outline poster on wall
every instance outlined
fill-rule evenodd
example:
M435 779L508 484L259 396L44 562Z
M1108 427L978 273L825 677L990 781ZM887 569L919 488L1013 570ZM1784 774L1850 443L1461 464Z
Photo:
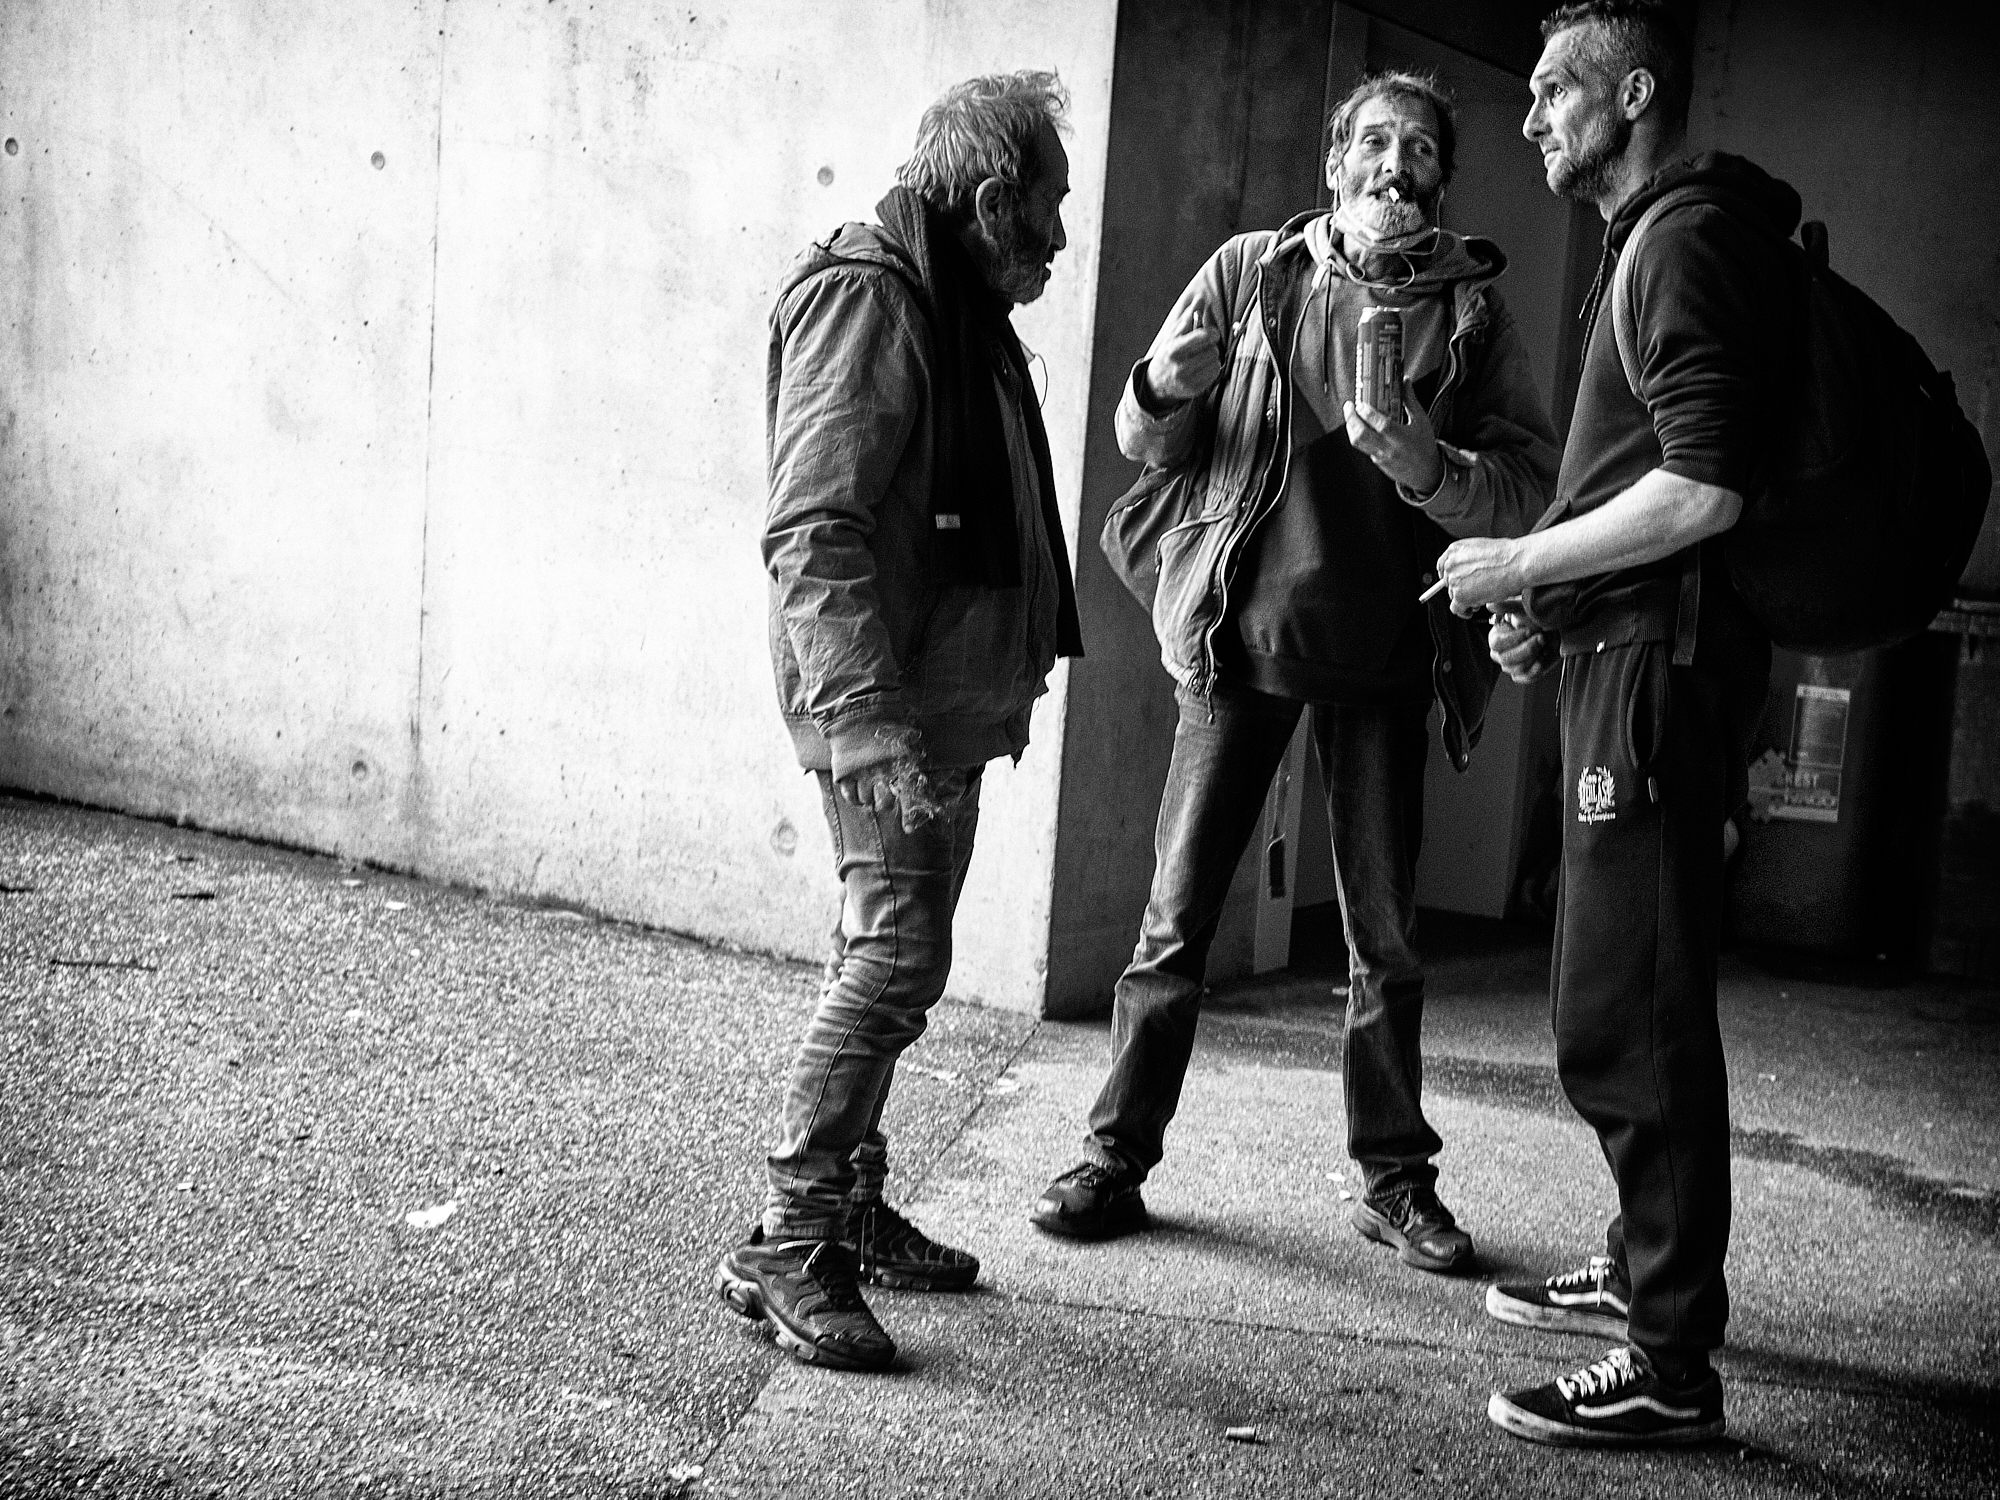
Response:
M1755 821L1784 820L1831 823L1838 822L1846 733L1853 690L1799 683L1794 700L1789 751L1783 757L1773 748L1750 766L1750 814Z

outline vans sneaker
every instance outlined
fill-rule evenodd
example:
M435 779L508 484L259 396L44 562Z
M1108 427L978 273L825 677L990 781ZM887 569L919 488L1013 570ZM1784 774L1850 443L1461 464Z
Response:
M1487 1290L1486 1311L1497 1320L1521 1326L1603 1337L1623 1342L1628 1337L1627 1322L1630 1291L1609 1256L1593 1256L1583 1268L1551 1277L1538 1284L1491 1285Z
M926 1291L955 1291L970 1288L978 1277L979 1260L968 1253L935 1243L894 1209L877 1199L857 1206L850 1220L850 1242L855 1250L861 1279L887 1288Z
M800 1361L845 1370L881 1370L890 1366L896 1347L863 1301L858 1285L855 1253L839 1240L816 1238L770 1242L759 1225L745 1242L726 1253L716 1270L715 1290L742 1317L770 1326L778 1344Z
M1686 1387L1671 1387L1659 1378L1641 1350L1621 1345L1597 1362L1544 1386L1490 1396L1488 1418L1508 1433L1534 1442L1567 1446L1625 1446L1696 1443L1721 1437L1726 1429L1721 1381L1712 1369Z

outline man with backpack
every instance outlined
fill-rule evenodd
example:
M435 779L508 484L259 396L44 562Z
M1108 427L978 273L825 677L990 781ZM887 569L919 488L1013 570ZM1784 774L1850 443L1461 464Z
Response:
M1438 1137L1420 1107L1423 980L1413 937L1429 708L1441 701L1447 751L1462 770L1498 670L1442 598L1419 602L1448 535L1519 534L1545 509L1557 447L1511 316L1492 284L1507 262L1495 244L1442 231L1437 212L1454 164L1454 107L1432 78L1391 72L1364 79L1332 113L1327 176L1337 207L1225 242L1190 283L1129 380L1115 419L1123 453L1153 466L1131 505L1166 505L1178 493L1196 510L1121 571L1159 575L1153 617L1181 709L1157 826L1155 875L1135 954L1115 990L1112 1067L1090 1116L1080 1163L1051 1182L1029 1215L1048 1234L1099 1240L1146 1227L1140 1184L1158 1163L1191 1057L1208 954L1226 894L1302 712L1309 711L1323 775L1350 969L1343 1073L1349 1150L1366 1178L1351 1224L1427 1272L1463 1270L1473 1245L1436 1193ZM1408 380L1367 403L1356 386L1360 329L1396 314Z
M1619 1339L1608 1356L1548 1385L1492 1396L1488 1417L1513 1435L1558 1445L1691 1442L1724 1432L1723 1389L1708 1360L1724 1336L1730 1185L1728 1096L1716 998L1725 818L1745 800L1747 747L1767 688L1770 636L1729 581L1722 540L1766 483L1801 375L1800 263L1786 241L1800 217L1798 195L1741 157L1684 154L1692 47L1667 9L1633 0L1586 0L1549 16L1523 133L1542 151L1551 190L1596 205L1607 222L1603 262L1586 313L1586 352L1554 506L1528 537L1455 542L1439 559L1456 610L1491 609L1490 651L1521 682L1560 666L1564 844L1551 985L1559 1074L1569 1100L1597 1131L1620 1199L1603 1255L1539 1284L1490 1287L1486 1310L1504 1322Z

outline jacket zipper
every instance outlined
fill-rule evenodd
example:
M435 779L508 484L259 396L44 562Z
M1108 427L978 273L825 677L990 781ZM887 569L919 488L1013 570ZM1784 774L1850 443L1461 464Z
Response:
M1213 643L1227 616L1230 580L1240 548L1263 517L1260 500L1253 500L1241 525L1225 544L1216 585L1217 607L1215 616L1202 638L1202 659L1197 668L1198 679L1195 688L1207 706L1209 718L1213 722L1212 687L1219 665ZM1273 426L1278 449L1259 476L1257 495L1267 494L1272 461L1283 461L1277 493L1281 496L1289 474L1289 400L1286 384L1298 341L1296 332L1284 366L1278 368L1276 393L1279 419ZM1258 284L1251 298L1251 308L1260 312L1268 256L1257 263ZM1246 310L1245 325L1250 321Z
M1253 504L1246 519L1225 546L1216 587L1218 608L1213 622L1202 635L1202 655L1190 687L1207 703L1209 718L1213 721L1212 688L1219 666L1213 642L1227 616L1229 587L1234 561L1243 542L1274 506ZM1296 354L1298 335L1296 328L1285 364L1278 369L1277 392L1280 414L1276 434L1279 450L1272 459L1282 463L1275 495L1281 498L1289 478L1291 407L1291 366ZM1461 347L1479 325L1470 323L1455 330L1448 340L1445 375L1426 415L1434 415L1451 395L1460 375ZM1253 296L1253 305L1260 304L1266 262L1260 260L1256 269L1260 284ZM1258 494L1265 494L1271 466L1268 461L1259 480ZM1182 522L1183 528L1197 522Z

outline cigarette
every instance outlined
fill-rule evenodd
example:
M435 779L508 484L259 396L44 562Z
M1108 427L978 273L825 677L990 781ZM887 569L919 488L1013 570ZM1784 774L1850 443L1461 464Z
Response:
M1418 597L1418 603L1426 603L1448 586L1448 580L1441 574L1438 579Z

